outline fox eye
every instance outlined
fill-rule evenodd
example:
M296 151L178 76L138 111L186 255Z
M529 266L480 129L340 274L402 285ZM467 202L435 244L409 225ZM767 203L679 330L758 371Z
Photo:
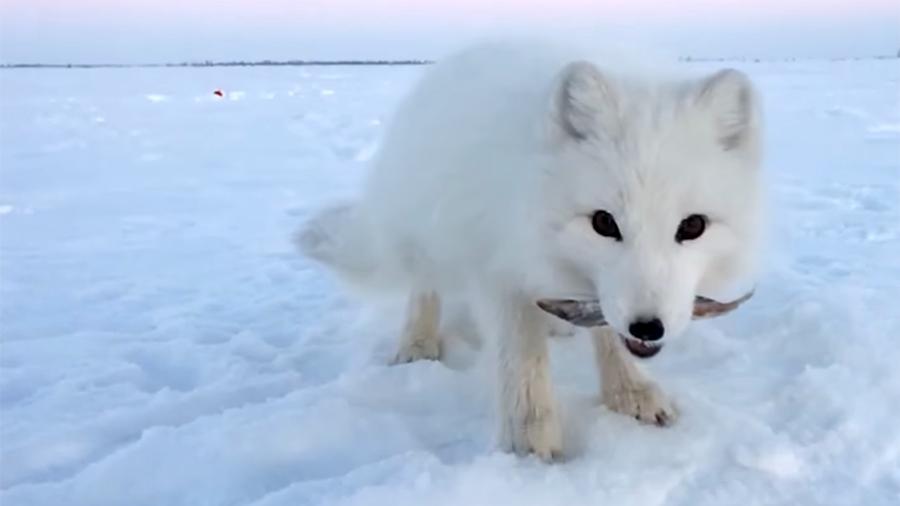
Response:
M592 216L591 221L592 226L595 232L602 236L613 238L618 241L622 241L622 237L620 231L614 218L609 212L602 210L596 210Z
M692 214L681 221L678 228L674 239L679 243L686 241L694 240L700 237L705 231L707 220L706 216L698 214Z

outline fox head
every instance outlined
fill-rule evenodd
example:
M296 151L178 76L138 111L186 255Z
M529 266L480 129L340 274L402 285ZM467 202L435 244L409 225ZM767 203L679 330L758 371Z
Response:
M550 118L552 165L541 185L548 212L547 220L550 238L544 245L557 268L556 277L569 281L567 289L590 293L598 298L608 322L622 335L647 342L681 334L691 319L695 295L719 291L749 271L755 254L760 217L760 116L757 96L748 78L737 70L724 70L702 79L660 83L649 83L606 74L590 62L570 63L561 73L553 92Z

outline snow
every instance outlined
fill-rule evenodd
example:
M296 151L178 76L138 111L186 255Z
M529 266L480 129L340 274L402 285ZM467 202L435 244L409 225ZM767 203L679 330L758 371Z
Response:
M624 504L647 505L900 504L900 305L900 111L897 100L900 67L895 60L778 62L737 64L757 81L766 101L768 178L771 183L771 245L755 298L731 316L694 325L687 336L647 364L683 415L671 429L642 426L599 405L589 342L582 336L553 340L551 358L566 430L567 461L551 465L498 452L493 445L491 371L474 343L450 342L446 363L424 362L388 367L400 316L392 305L372 309L344 296L330 276L293 253L288 237L312 208L355 192L392 108L423 67L1 70L0 80L0 503L6 505L335 505ZM714 63L692 63L698 71L716 68Z

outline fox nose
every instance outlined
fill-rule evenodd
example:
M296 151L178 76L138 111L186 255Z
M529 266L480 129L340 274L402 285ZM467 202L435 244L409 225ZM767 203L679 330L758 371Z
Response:
M648 341L655 341L661 339L665 332L663 323L657 318L653 318L648 320L636 320L629 325L629 331L631 335L638 339Z

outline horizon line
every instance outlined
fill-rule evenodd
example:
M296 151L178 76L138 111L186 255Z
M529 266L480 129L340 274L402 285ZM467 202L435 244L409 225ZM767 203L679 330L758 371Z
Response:
M344 66L365 65L382 66L397 65L427 65L434 64L435 60L425 59L315 59L311 60L282 60L216 61L211 60L179 62L151 63L0 63L0 68L8 69L25 68L76 68L80 69L103 68L174 68L195 67L199 68L210 67L265 66ZM896 55L889 54L864 56L808 57L795 57L791 56L775 57L753 57L743 56L721 57L702 57L682 56L676 57L680 61L689 62L730 61L753 62L827 60L836 61L878 59L895 59L900 58L900 52Z

